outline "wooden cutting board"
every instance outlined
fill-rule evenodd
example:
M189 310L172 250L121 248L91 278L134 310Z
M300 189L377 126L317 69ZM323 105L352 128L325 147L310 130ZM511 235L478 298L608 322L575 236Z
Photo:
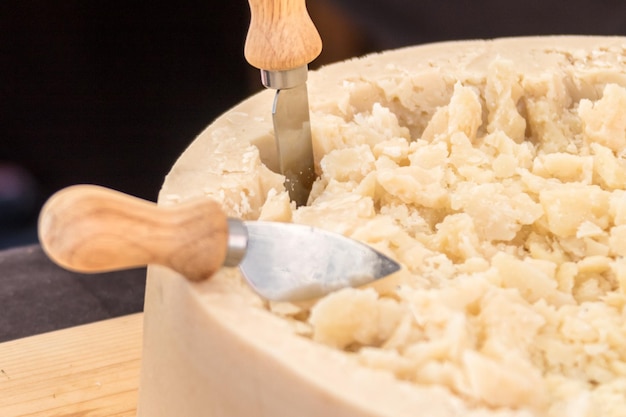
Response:
M142 313L131 315L7 342L0 344L0 417L134 417L136 412L142 339Z

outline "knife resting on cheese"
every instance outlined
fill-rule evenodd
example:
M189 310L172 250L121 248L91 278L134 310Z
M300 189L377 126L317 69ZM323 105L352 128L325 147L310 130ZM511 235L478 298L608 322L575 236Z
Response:
M39 219L39 238L44 251L54 262L67 269L85 273L95 273L158 264L171 268L192 281L207 279L223 266L239 266L246 280L257 293L266 299L281 301L296 301L316 298L344 287L363 285L397 271L400 267L395 261L366 245L341 235L304 225L274 222L243 221L226 216L217 202L207 198L201 198L172 206L163 206L116 191L94 185L77 185L58 191L44 204Z

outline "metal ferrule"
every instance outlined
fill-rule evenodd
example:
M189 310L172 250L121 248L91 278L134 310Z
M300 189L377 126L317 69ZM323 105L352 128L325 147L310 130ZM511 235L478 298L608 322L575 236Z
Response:
M289 70L279 71L270 71L261 69L261 81L265 87L278 90L293 88L306 83L308 75L308 66L306 65Z
M243 221L236 219L228 218L227 222L228 222L229 233L227 254L223 265L229 267L234 267L239 265L243 259L246 253L248 241L248 233Z

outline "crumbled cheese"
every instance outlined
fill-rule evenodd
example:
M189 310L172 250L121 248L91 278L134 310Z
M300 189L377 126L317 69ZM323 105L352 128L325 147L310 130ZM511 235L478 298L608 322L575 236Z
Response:
M270 194L261 210L261 217L316 225L364 241L399 260L406 269L393 279L393 285L341 290L323 298L297 320L308 326L304 336L346 352L364 366L386 371L413 384L442 385L473 407L525 409L533 416L626 416L626 219L626 163L621 156L626 146L626 88L608 83L599 98L571 98L563 81L552 75L527 81L509 61L494 60L483 83L456 82L448 104L438 108L422 130L403 125L389 103L372 99L371 107L342 107L337 114L313 114L316 149L323 151L319 166L321 172L308 206L295 209L281 193ZM371 79L343 83L354 97L346 102L357 103L356 96L373 98ZM405 78L379 81L388 97L403 89L393 82L412 83ZM405 96L400 102L408 106L412 101Z

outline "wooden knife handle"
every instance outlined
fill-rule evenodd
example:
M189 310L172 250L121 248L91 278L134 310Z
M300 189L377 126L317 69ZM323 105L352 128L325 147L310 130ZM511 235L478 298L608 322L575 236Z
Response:
M59 191L46 202L39 217L39 236L41 245L49 257L61 266L74 271L90 273L132 268L152 264L160 264L171 268L191 280L196 281L207 278L222 266L226 256L228 241L228 219L216 202L206 199L198 200L170 207L160 207L154 203L101 187L89 185L77 185Z
M322 40L309 15L306 8L305 0L249 0L251 15L250 25L245 44L245 56L248 62L254 67L269 71L282 71L294 69L308 64L318 56L322 49Z

